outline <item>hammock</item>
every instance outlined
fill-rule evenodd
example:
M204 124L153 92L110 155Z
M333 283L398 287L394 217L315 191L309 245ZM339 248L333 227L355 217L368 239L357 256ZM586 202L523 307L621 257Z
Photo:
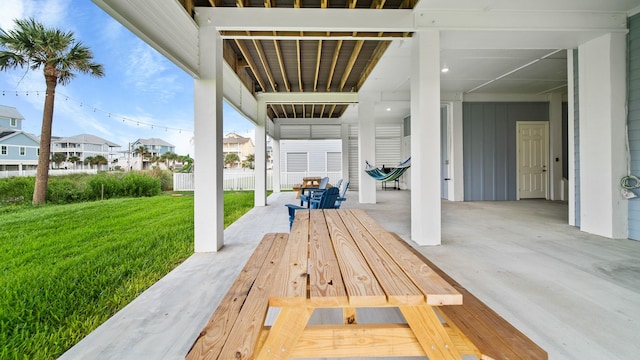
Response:
M369 162L365 160L366 165L365 172L370 176L376 180L384 182L392 181L397 180L410 166L411 156L406 159L393 168L379 168L372 166ZM390 169L388 172L382 169Z

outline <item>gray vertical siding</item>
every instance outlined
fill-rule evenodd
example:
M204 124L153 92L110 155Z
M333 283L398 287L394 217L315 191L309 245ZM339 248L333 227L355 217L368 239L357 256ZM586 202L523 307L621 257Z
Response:
M631 155L631 173L640 177L640 16L637 15L630 18L629 25L629 47L628 98L628 127ZM629 218L629 238L637 240L640 240L640 189L634 191L639 197L628 200Z
M463 107L463 143L464 163L465 201L488 200L516 200L517 196L516 141L516 121L549 121L549 106L548 102L514 103L486 103L464 102Z
M579 54L577 49L574 49L573 53L574 77L574 138L574 179L575 197L574 201L575 205L575 225L579 228L581 223L580 200L580 156L579 147L580 143L579 130L579 85L578 58Z

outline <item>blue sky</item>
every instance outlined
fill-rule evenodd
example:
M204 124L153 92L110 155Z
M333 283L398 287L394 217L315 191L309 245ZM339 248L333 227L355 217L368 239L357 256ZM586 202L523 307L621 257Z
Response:
M0 29L11 29L15 19L32 17L46 26L74 32L76 38L92 49L95 61L104 65L106 77L96 78L81 73L66 86L57 85L53 125L53 136L70 136L86 133L96 135L120 145L124 151L129 143L141 138L160 138L174 145L178 154L194 156L193 145L193 79L183 71L130 32L89 0L1 0L0 5ZM45 84L41 70L29 71L19 69L0 73L0 104L17 108L26 119L22 130L40 136ZM233 131L243 136L253 137L254 126L225 103L224 108L224 133Z

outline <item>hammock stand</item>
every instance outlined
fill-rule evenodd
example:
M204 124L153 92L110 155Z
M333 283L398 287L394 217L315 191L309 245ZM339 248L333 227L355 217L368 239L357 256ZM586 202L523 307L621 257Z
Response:
M383 189L386 189L386 182L393 181L397 183L397 189L399 189L399 179L410 166L411 157L409 157L400 163L396 167L390 168L384 168L386 167L379 168L375 167L365 160L366 165L365 168L365 172L370 176L376 180L382 182Z

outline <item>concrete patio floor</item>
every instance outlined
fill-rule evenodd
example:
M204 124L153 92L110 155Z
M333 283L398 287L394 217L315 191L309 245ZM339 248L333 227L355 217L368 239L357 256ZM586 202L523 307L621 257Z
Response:
M640 242L629 240L613 240L584 233L566 224L567 207L564 203L538 200L525 200L514 202L442 202L442 247L416 247L438 266L548 352L550 359L637 359L640 355ZM269 232L288 232L288 220L284 203L296 203L293 192L271 194L267 207L255 208L225 230L225 247L218 253L195 254L63 355L60 359L182 359L263 235ZM397 233L407 241L410 237L410 193L406 191L378 191L376 205L357 204L357 193L350 192L343 208L362 207L387 229ZM316 323L326 321L331 315L314 315Z

